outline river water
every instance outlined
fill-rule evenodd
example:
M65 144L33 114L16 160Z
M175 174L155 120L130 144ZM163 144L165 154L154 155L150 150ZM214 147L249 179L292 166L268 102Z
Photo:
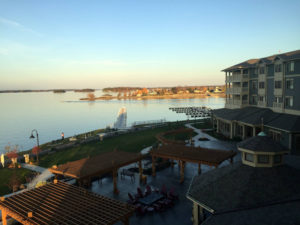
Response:
M61 94L56 94L51 92L13 93L0 93L0 153L4 151L6 145L19 145L19 151L28 150L36 145L36 139L29 139L32 130L36 129L39 134L40 144L54 140L59 139L62 131L68 137L81 133L105 127L113 124L116 120L118 112L121 107L125 106L127 110L127 125L131 125L134 122L139 121L156 120L165 119L169 121L184 120L188 117L184 114L177 114L168 109L172 107L203 106L215 109L224 107L225 102L224 98L218 98L210 97L198 99L172 99L150 100L121 100L99 101L92 102L86 101L79 101L79 98L86 97L88 93L78 93L72 91ZM94 93L97 97L103 94L101 90Z

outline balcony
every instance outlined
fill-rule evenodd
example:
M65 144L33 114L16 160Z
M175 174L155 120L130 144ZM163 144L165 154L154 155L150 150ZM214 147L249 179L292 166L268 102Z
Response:
M258 101L258 102L257 106L262 107L266 107L266 102L264 101Z
M283 108L283 103L273 102L273 108Z
M262 96L266 95L266 89L264 88L259 88L258 90L258 94L260 95L264 95Z
M232 88L227 88L226 90L226 94L241 94L242 90L242 88L240 87L230 87Z

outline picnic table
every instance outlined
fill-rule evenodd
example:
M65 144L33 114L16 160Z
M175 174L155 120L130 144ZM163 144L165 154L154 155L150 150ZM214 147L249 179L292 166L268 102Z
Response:
M153 204L155 202L165 197L161 194L156 192L152 192L152 193L144 197L139 199L138 202L139 202L145 205L149 205L148 206Z

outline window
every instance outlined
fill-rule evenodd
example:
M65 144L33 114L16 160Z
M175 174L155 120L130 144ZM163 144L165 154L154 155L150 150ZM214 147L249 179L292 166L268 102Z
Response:
M294 72L294 61L292 61L288 63L287 68L288 72Z
M253 154L245 153L244 152L245 156L245 160L250 162L254 162L254 158Z
M293 98L291 95L290 97L286 97L285 100L285 106L288 107L293 107Z
M253 104L257 104L257 96L256 95L252 95L252 102Z
M259 82L259 87L260 89L264 89L265 87L265 82Z
M269 163L269 155L258 155L258 163L262 163L265 164Z
M253 89L257 89L257 81L252 81L252 87Z
M281 89L282 87L282 81L275 81L275 89Z
M259 101L264 102L264 96L259 96Z
M269 136L275 141L279 142L281 138L281 133L279 131L269 130Z
M293 79L287 79L286 82L286 89L293 89L294 88L293 85Z
M243 70L243 74L248 74L248 69L244 69L246 70Z
M265 68L264 67L260 67L259 70L259 74L264 74L265 72Z
M282 72L282 65L280 64L276 64L275 67L275 72Z
M275 164L280 163L281 163L282 159L282 156L280 155L275 155L274 158L274 163L277 163Z
M282 103L282 97L276 97L275 95L275 102L278 103Z

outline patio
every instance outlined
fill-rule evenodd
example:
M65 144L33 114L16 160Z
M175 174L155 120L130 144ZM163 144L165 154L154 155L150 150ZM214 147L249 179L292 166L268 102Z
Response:
M101 195L125 202L128 202L128 193L134 194L139 186L143 191L148 184L152 187L161 188L163 184L169 189L173 187L179 196L179 200L174 206L163 212L158 212L148 213L142 216L133 215L130 219L130 225L148 225L157 224L161 225L168 224L177 225L188 224L192 224L191 218L192 216L192 203L186 198L186 194L193 176L198 174L198 164L186 164L185 171L185 182L181 184L177 183L180 178L180 169L177 163L173 167L169 167L156 173L156 177L147 176L147 184L144 185L140 184L139 179L135 179L133 183L130 177L126 176L122 179L119 175L118 182L118 187L121 191L117 196L112 192L111 187L113 181L112 177L107 177L102 180L102 183L95 181L92 184L89 190ZM202 165L202 172L206 172L215 168L206 165ZM218 167L222 167L229 164L229 161L225 161ZM128 169L137 165L135 163L122 168ZM136 178L138 178L139 174L135 173ZM144 159L142 163L146 163Z

